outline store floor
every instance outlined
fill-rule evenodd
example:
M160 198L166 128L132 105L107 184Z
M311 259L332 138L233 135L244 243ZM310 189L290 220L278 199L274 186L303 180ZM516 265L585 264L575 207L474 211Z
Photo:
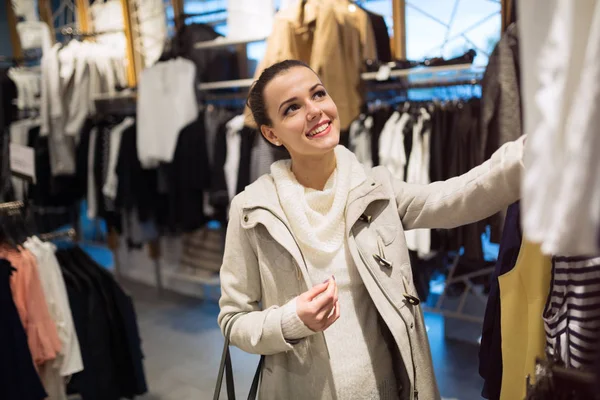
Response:
M211 399L222 349L223 339L216 321L219 306L212 302L205 302L169 293L159 296L154 288L124 282L123 285L134 298L145 356L145 366L150 392L139 399L146 400L196 400ZM471 400L480 398L481 382L478 373L477 347L470 344L444 340L443 327L443 319L436 315L426 315L426 321L429 331L436 373L442 395L447 399ZM245 398L259 358L234 349L232 353L236 390L239 398Z

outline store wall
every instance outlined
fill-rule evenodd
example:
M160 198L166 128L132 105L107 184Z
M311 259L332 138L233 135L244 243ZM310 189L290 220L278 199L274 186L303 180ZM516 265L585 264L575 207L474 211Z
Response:
M4 1L0 6L0 55L5 56L12 56L12 47L10 39L10 35L8 21L6 7Z

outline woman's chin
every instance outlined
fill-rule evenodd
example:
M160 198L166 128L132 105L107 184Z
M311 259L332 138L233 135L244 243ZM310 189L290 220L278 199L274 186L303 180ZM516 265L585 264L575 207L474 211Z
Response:
M313 148L323 150L330 150L334 148L338 145L340 140L340 136L339 132L334 132L332 131L325 136L313 138L308 139L308 145Z

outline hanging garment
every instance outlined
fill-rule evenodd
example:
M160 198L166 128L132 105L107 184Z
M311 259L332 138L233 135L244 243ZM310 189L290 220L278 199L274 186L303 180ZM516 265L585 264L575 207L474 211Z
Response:
M502 356L502 369L501 400L513 400L525 397L525 376L534 375L535 357L544 357L545 340L544 324L542 318L545 303L549 293L551 276L551 258L542 254L540 245L523 240L516 265L512 270L499 277L501 320Z
M44 52L41 62L42 77L41 100L40 110L41 120L41 135L50 137L48 139L51 164L52 176L73 174L75 172L74 145L72 138L66 137L64 130L64 120L67 112L63 110L63 101L61 89L61 68L59 58L59 51L62 45L57 43L50 49Z
M552 355L563 362L567 367L578 368L591 368L598 354L598 350L600 323L600 257L554 257L552 261L552 277L551 292L544 310L544 319L548 351Z
M276 147L271 144L264 138L260 132L255 132L256 138L254 141L254 146L252 150L251 158L250 179L250 183L254 182L261 176L270 172L270 166L275 162L289 157L289 154L285 148L280 147ZM248 130L253 128L244 128Z
M421 185L425 185L430 183L429 173L430 163L430 151L431 117L429 113L423 108L421 108L416 122L413 127L413 136L412 147L409 158L406 182ZM431 247L431 230L427 229L418 229L405 232L406 241L408 249L417 252L420 258L425 258L430 255Z
M39 126L39 119L26 119L24 120L16 121L10 125L10 143L17 144L23 146L28 146L29 130L35 126ZM15 198L17 200L24 201L26 196L26 182L21 178L13 176L12 178L12 182Z
M79 246L74 248L58 250L56 254L65 278L69 300L80 345L85 369L74 375L68 385L69 393L80 393L84 400L117 400L123 397L131 398L146 393L147 387L142 362L143 357L135 313L131 300L117 284L111 274L96 263Z
M227 124L223 123L219 128L218 133L215 139L213 151L213 159L214 161L210 192L210 204L214 209L213 218L225 224L228 219L228 208L231 200L228 190L228 182L226 177L225 166L228 155L228 147Z
M481 147L479 156L482 162L486 160L504 143L515 140L522 135L521 116L519 49L519 42L517 24L512 24L506 30L492 53L481 84L482 91L481 130Z
M195 83L196 67L192 62L182 58L178 58L157 64L143 71L140 78L138 93L137 118L137 148L138 156L144 168L150 168L157 167L160 162L172 162L179 132L197 118L198 110L195 94Z
M40 277L34 256L25 249L19 252L0 246L0 257L7 259L17 271L11 277L11 291L24 328L27 334L27 339L30 351L36 366L40 366L47 362L53 361L61 351L61 343L59 339L55 323L51 318L40 280Z
M545 254L576 255L597 255L600 223L600 208L597 204L600 197L600 159L597 155L600 148L600 138L596 130L600 123L600 115L597 111L600 104L600 83L598 79L600 68L597 61L600 56L600 3L593 0L573 2L566 0L547 1L522 1L518 3L521 22L521 45L525 132L528 136L525 159L526 167L523 179L522 196L525 236L530 240L541 243Z
M14 198L11 182L11 173L9 159L9 135L7 129L15 119L17 114L17 107L12 101L17 98L17 89L15 84L8 76L8 70L0 70L0 201L12 201Z
M120 151L121 140L123 132L128 128L134 125L136 119L129 117L122 120L124 121L111 129L110 134L111 140L110 140L108 172L102 191L107 198L113 200L117 197L118 179L116 168L118 160L118 156Z
M482 397L492 400L498 400L500 396L503 369L502 358L501 318L500 297L500 291L498 277L511 271L516 265L522 241L522 235L520 227L520 207L518 202L509 206L503 230L503 234L500 246L498 260L491 278L491 284L487 302L482 330L481 342L479 350L479 374L484 380L484 386L482 392Z
M94 172L95 162L96 144L98 137L98 128L94 127L90 133L88 157L87 170L87 214L88 218L94 220L97 216L98 208L96 190L96 180Z
M61 350L55 361L47 363L40 367L40 375L47 393L50 400L67 400L65 379L83 370L83 364L79 345L67 296L66 286L57 260L54 254L56 249L54 245L44 242L33 236L24 245L35 257L39 266L40 278L45 297L49 305L49 311L56 325L61 345Z
M238 165L238 169L235 195L241 193L251 182L251 170L252 154L255 141L256 141L258 132L254 128L244 126L239 133L240 139L240 147L239 151L240 155Z
M366 13L358 7L349 7L347 3L334 0L310 1L298 1L296 7L284 9L276 14L272 32L267 41L266 53L255 73L255 80L269 66L288 59L297 59L306 62L318 74L331 97L336 103L340 118L342 130L347 130L352 121L359 115L362 102L363 104L360 74L367 59L376 59L376 47L372 26ZM246 107L247 124L252 125L250 110Z
M159 200L157 178L157 169L143 169L137 154L137 142L136 125L132 125L123 132L121 140L121 146L116 169L118 178L118 188L117 197L115 202L117 206L125 212L131 212L135 209L139 218L140 222L157 221L157 215L159 208Z
M378 14L372 12L361 7L365 12L369 18L371 25L373 29L377 52L377 59L381 62L388 62L392 60L389 32L384 17Z
M0 342L3 348L2 355L0 359L0 385L2 398L6 400L42 400L47 397L33 362L31 353L28 346L28 339L20 318L12 295L10 283L12 276L16 271L6 259L0 259Z
M167 194L169 205L169 217L168 224L171 231L178 232L190 232L200 228L206 223L203 207L204 193L209 187L210 179L210 173L204 128L203 114L200 114L197 120L180 131L174 157L172 163L164 165L168 179L168 190Z
M145 67L149 67L155 64L164 50L165 43L168 39L167 24L165 24L166 17L164 3L160 0L145 0L141 1L137 1L137 17L139 24L140 39L144 50L144 61Z
M391 108L384 107L378 109L372 114L373 120L373 126L371 130L371 158L374 166L380 165L379 154L379 145L380 137L386 123L394 112Z
M227 0L227 26L228 28L227 37L233 39L260 38L265 38L270 35L273 24L273 19L275 10L274 5L272 0L255 0L251 2L246 2L234 0Z
M205 198L203 203L204 213L210 218L215 215L215 210L211 203L211 194L216 186L215 182L219 180L218 176L223 176L223 165L217 166L216 159L224 158L226 150L223 150L223 153L220 157L216 148L217 137L220 133L220 129L227 121L231 120L234 116L231 111L221 108L217 108L210 106L204 111L204 118L206 137L206 144L209 166L210 164L210 190L205 191Z
M350 125L349 136L350 134L349 143L349 148L355 155L358 161L367 168L372 168L373 166L371 146L371 135L370 131L373 126L373 117L369 116L361 116Z
M379 159L380 165L385 166L396 179L404 180L406 161L406 154L404 144L404 130L410 119L410 115L406 113L400 115L400 112L394 112L384 127L379 140Z
M229 199L233 199L237 192L237 185L240 160L241 143L242 139L240 133L243 127L244 121L243 114L235 117L226 124L226 144L227 142L226 158L224 168L226 182Z

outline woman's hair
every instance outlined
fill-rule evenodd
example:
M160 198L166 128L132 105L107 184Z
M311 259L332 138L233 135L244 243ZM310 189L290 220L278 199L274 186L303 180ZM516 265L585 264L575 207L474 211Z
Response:
M307 64L299 60L286 60L272 65L264 70L257 81L256 80L250 89L247 100L247 105L250 109L254 120L259 130L262 125L270 126L272 121L268 116L264 94L264 89L269 82L279 75L295 67L304 67L312 70Z

